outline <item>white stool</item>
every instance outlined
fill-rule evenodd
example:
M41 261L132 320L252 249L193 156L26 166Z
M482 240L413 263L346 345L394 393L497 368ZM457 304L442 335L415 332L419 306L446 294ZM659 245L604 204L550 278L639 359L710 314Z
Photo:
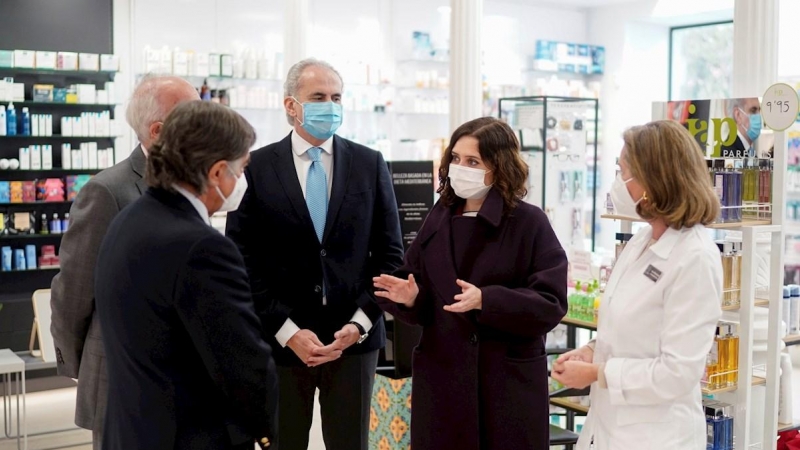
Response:
M2 349L0 352L0 374L3 387L2 393L4 420L4 429L6 437L10 439L16 438L18 450L27 450L26 408L25 393L25 362L9 349ZM10 386L13 377L16 382L16 389L14 390L16 399L16 436L11 435L12 425L13 427L11 391ZM22 414L20 414L20 395L22 398Z

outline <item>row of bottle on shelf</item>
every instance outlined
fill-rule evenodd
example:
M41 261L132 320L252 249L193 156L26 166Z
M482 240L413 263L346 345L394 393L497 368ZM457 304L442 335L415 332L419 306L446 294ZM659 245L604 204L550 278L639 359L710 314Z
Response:
M3 246L0 250L2 257L2 272L21 271L43 269L58 268L60 264L59 258L56 254L54 245L46 245L42 246L40 255L37 259L36 245L27 245L23 248L18 248L14 249L9 246Z
M61 169L68 170L100 170L108 168L114 165L114 148L99 149L96 142L80 143L79 148L73 149L71 144L67 143L61 145ZM13 158L0 158L0 170L50 170L54 169L53 145L31 145L31 146L19 148L19 159Z
M795 336L800 334L800 285L792 284L783 287L782 312L782 320L785 324L784 337L791 335Z
M26 88L24 83L15 83L13 78L9 77L0 79L0 102L20 102L31 101L41 103L72 104L99 104L104 105L117 102L115 82L106 82L103 89L97 89L96 84L75 84L64 87L57 87L52 84L34 84L31 89L32 97L26 98L25 94Z
M574 290L568 297L568 308L567 317L581 321L597 323L599 306L602 299L602 292L600 288L600 283L597 279L592 281L583 283L576 281Z
M31 115L28 107L23 107L20 116L18 117L13 103L9 103L7 111L5 105L0 105L0 136L52 136L53 122L53 115Z
M171 74L179 76L222 77L244 79L276 79L284 75L282 53L272 53L248 49L240 52L236 55L225 53L211 53L177 48L171 49L167 46L160 48L153 48L147 45L144 49L144 73L153 73Z
M734 333L734 325L725 323L717 326L715 339L707 356L705 372L702 381L702 385L709 390L714 390L733 387L737 386L739 378L739 336Z
M772 185L772 172L774 168L774 161L769 159L745 158L743 159L710 159L706 160L713 187L721 203L721 213L718 221L723 223L740 222L745 219L771 219Z
M63 213L62 214L30 211L10 211L12 212L0 213L0 240L4 237L39 236L48 235L59 235L64 233L69 229L70 221L70 216L69 212Z
M36 180L20 181L0 181L0 204L25 204L37 202L56 202L73 201L82 187L89 181L92 175L71 175L61 178L49 178Z

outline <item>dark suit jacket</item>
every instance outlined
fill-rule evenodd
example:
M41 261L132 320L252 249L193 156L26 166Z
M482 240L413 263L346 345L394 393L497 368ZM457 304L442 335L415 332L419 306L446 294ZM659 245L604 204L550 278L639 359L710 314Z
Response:
M313 330L325 345L334 341L333 334L350 321L359 306L374 324L366 342L349 347L345 354L357 354L382 348L385 342L382 312L376 303L372 286L372 277L380 273L392 273L402 262L403 250L396 202L387 165L380 153L335 135L333 146L333 180L323 241L319 243L298 179L292 153L291 134L281 141L252 152L250 164L245 172L249 187L238 210L228 215L227 235L237 243L247 266L257 310L263 319L265 334L275 350L275 361L280 365L303 364L289 348L280 348L274 337L287 318L291 318L300 328ZM323 276L327 287L327 306L322 304Z
M548 449L549 409L547 363L545 352L545 336L564 316L567 310L567 258L545 214L537 207L522 202L508 215L503 215L503 198L492 188L476 218L459 216L455 209L436 203L405 256L405 264L396 275L405 278L412 272L421 290L412 309L380 298L380 304L398 319L423 326L422 338L413 355L411 448L475 450ZM482 290L482 309L460 314L444 311L443 306L452 303L461 290L456 283L457 277L476 286Z
M228 449L265 438L273 441L277 402L277 377L269 346L261 339L261 326L252 304L247 277L241 257L233 243L205 223L188 200L179 194L151 188L142 197L116 216L101 246L96 269L95 291L97 311L104 334L109 393L103 448L107 450L136 449Z
M139 198L146 190L147 186L143 179L146 165L146 159L141 147L137 146L128 158L94 176L80 191L70 210L70 227L62 239L59 253L61 261L60 271L53 279L51 289L51 329L57 353L57 370L60 375L78 379L75 419L77 425L102 435L107 399L107 381L101 330L95 307L94 286L95 264L100 245L113 218L125 207Z

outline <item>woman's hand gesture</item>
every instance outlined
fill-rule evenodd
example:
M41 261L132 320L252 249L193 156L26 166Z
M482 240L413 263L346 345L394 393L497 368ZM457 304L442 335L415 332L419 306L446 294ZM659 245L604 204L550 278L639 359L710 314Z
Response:
M377 297L385 298L393 302L409 307L413 307L414 303L419 292L419 288L415 281L413 274L409 274L408 279L406 280L389 275L384 274L373 278L374 286L377 289L375 293Z

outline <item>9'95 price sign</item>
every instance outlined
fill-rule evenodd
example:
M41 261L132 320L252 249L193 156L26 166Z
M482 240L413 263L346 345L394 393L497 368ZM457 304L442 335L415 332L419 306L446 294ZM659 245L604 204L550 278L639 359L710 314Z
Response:
M790 85L783 83L778 83L773 85L767 90L763 96L761 104L761 113L765 124L771 129L777 131L782 131L790 127L797 119L800 106L797 93Z

